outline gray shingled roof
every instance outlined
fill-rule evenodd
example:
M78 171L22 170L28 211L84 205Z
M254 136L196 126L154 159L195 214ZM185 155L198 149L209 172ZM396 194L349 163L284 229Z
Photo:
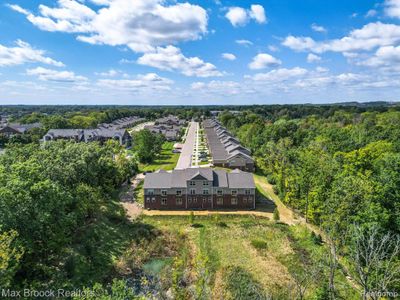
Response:
M213 186L216 187L245 188L255 188L253 177L251 173L244 172L237 170L228 173L224 170L213 170L210 168L187 168L189 169L178 170L174 170L170 172L161 171L153 173L147 173L144 182L144 188L148 189L161 188L187 188L187 181L199 175L213 181Z
M256 188L255 184L254 179L251 173L243 172L238 170L238 172L234 172L237 170L227 174L229 187L232 188Z

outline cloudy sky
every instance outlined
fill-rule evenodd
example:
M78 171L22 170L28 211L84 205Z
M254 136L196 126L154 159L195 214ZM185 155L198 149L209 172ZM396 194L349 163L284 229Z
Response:
M190 0L184 1L150 0L3 0L0 9L0 104L197 104L257 104L286 103L322 103L352 101L400 101L400 0L274 0L260 1Z

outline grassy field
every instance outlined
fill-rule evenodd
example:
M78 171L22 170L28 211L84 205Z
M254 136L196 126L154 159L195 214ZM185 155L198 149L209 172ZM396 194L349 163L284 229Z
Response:
M118 273L129 278L135 278L134 282L140 282L140 292L146 291L162 299L168 289L175 299L267 299L271 296L275 299L297 299L300 283L306 286L304 299L324 299L327 276L326 257L326 247L306 228L300 225L292 226L273 222L265 218L250 216L214 215L204 216L142 216L136 222L136 238L118 260L116 269ZM343 275L339 274L336 283L341 297L345 299L358 299L354 290L351 289ZM306 277L312 278L306 281Z
M159 169L170 170L174 169L177 163L179 157L179 153L172 153L174 142L165 142L163 145L162 150L160 154L154 162L150 164L140 164L139 167L141 172L155 171Z

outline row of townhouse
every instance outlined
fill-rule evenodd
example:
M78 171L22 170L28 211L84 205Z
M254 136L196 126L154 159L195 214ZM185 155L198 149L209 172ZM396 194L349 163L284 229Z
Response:
M133 127L137 124L145 121L145 118L143 118L136 116L132 116L130 117L126 117L118 119L110 123L105 123L99 124L98 128L101 129L124 129Z
M51 129L44 135L43 140L44 142L63 139L64 140L71 140L77 142L90 142L95 141L103 143L109 140L116 140L122 145L126 146L130 146L132 142L132 138L126 129L127 128L132 127L139 123L144 121L146 119L135 116L131 116L115 120L111 123L103 123L98 126L98 128L92 129Z
M146 209L184 210L187 209L255 209L255 192L256 188L252 174L238 170L234 170L231 172L208 168L189 168L187 169L168 171L160 170L154 173L148 173L145 178L144 185L144 205Z
M7 137L12 137L10 136L24 134L35 128L39 128L43 125L40 123L25 124L13 123L3 123L1 127L0 128L0 135L4 135Z
M109 140L114 140L118 141L122 145L127 146L131 145L131 141L132 139L129 133L124 129L111 129L100 128L96 129L51 129L44 135L43 140L45 142L56 140L71 140L77 142L90 142L95 141L103 143Z
M178 117L171 115L169 115L169 116L157 119L154 124L155 125L149 125L144 127L154 133L158 133L164 135L167 141L176 141L180 139L181 137L182 131L183 129L186 125L186 120L179 119Z
M250 150L242 146L238 140L224 127L215 119L206 119L203 123L208 145L212 159L212 165L234 169L239 169L251 172L254 172L254 162Z

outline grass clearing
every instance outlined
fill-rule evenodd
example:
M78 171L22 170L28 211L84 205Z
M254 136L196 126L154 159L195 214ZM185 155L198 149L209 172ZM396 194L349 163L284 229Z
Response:
M165 285L171 284L175 296L184 295L183 299L193 298L204 299L265 299L269 296L281 299L296 298L293 277L294 268L293 259L303 255L313 263L323 259L326 250L324 245L317 245L308 229L301 225L290 226L273 222L265 218L253 216L219 215L202 216L196 215L193 222L197 226L191 226L190 216L142 216L138 222L146 225L158 232L159 237L154 239L155 247L150 240L138 248L147 249L148 256L135 266L140 269L151 267L161 275L170 277L157 279ZM342 296L347 299L355 299L355 294L343 276L338 276L338 285ZM319 290L321 281L325 280L327 270L323 269L320 277L310 284L306 294L306 299L312 299ZM296 259L296 268L303 268L302 260ZM168 251L163 251L159 244L164 242ZM138 243L130 251L137 251Z
M150 164L141 164L140 163L139 168L141 172L147 172L151 171L153 172L159 169L169 170L173 170L175 167L179 158L180 153L172 153L174 142L165 142L162 147L161 153L159 155L155 160L155 161Z

